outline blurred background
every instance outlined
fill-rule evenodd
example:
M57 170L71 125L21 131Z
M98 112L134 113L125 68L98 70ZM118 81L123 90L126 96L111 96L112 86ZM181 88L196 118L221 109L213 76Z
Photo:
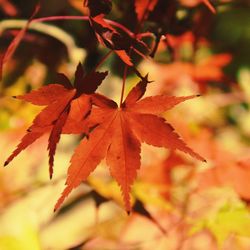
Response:
M95 172L89 177L88 181L72 192L59 212L53 213L54 205L63 189L70 158L80 140L80 136L72 135L62 135L55 158L54 179L49 180L48 168L47 145L48 136L44 136L25 150L5 168L0 168L0 250L151 250L250 250L250 215L249 211L250 191L250 30L250 4L248 0L231 0L211 1L218 11L214 15L201 0L159 1L155 8L149 15L140 32L151 32L152 36L144 38L148 46L155 49L154 58L145 59L137 55L133 60L138 70L143 74L149 73L149 79L154 81L148 88L146 95L166 94L180 96L184 95L201 94L201 97L186 102L163 114L190 147L207 159L207 163L201 163L184 154L146 145L142 146L142 165L132 190L133 212L129 215L125 212L119 187L110 176L104 160ZM37 22L30 26L12 57L4 64L2 81L0 87L0 163L3 167L5 161L14 149L41 108L12 98L50 83L56 83L56 72L62 72L73 80L75 69L80 60L87 71L93 69L107 52L107 48L98 44L93 31L87 21L79 20L59 20L51 22ZM0 56L3 56L10 43L31 16L38 1L0 0ZM99 70L109 70L109 76L97 90L117 101L120 97L122 82L123 64L117 56L112 54L101 66ZM79 16L88 14L82 0L51 0L41 2L41 9L35 17L58 16ZM122 1L114 0L112 11L106 18L114 20L133 30L137 21L134 0ZM130 71L126 85L126 93L140 80ZM173 9L170 20L168 11L172 5Z

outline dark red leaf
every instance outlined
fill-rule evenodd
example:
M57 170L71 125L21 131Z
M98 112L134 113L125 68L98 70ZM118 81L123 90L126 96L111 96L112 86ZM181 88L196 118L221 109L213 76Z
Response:
M79 92L82 93L89 94L94 93L99 86L101 84L108 74L108 71L104 71L106 72L90 72L89 74L85 75L83 79L82 80L82 86L79 86Z

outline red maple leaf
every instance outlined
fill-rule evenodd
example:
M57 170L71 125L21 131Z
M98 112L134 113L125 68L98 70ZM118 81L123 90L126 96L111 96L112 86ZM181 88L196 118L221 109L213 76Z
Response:
M26 134L22 139L16 149L9 157L4 164L5 166L11 162L17 155L44 134L50 132L48 144L49 158L49 168L50 176L52 178L54 157L58 141L59 142L61 133L88 133L88 128L85 123L85 119L89 114L91 110L91 95L97 89L109 72L91 72L85 75L81 64L79 63L75 73L74 88L71 84L68 78L63 74L59 74L59 81L64 85L58 84L51 84L47 86L44 86L37 90L34 90L27 94L15 97L39 106L47 106L35 118L32 125L29 128Z
M204 159L185 144L170 124L168 124L164 118L157 116L161 113L186 100L196 97L197 96L178 97L162 95L156 96L151 96L140 100L145 93L148 82L147 75L132 89L125 100L120 107L113 101L103 96L102 99L98 96L93 95L92 99L94 105L89 118L90 122L98 125L90 134L88 139L83 139L75 151L74 155L72 156L65 188L61 196L55 206L55 211L59 208L66 197L71 191L82 183L105 157L111 174L120 186L122 191L125 205L127 211L131 210L130 199L130 194L131 186L136 177L136 173L140 166L140 146L142 142L159 147L165 147L173 150L177 149L189 154L197 159L204 161Z

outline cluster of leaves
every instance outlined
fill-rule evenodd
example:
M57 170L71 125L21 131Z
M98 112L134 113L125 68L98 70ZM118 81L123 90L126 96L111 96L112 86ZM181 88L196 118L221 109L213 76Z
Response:
M110 174L120 187L126 212L134 211L128 222L128 231L132 230L134 221L138 220L138 213L151 220L166 238L173 234L178 240L174 249L181 249L183 244L188 250L195 247L194 238L200 234L209 238L211 245L206 249L212 249L215 238L220 247L231 233L237 236L250 236L240 228L249 226L249 214L247 206L249 199L249 160L242 160L226 150L214 139L219 124L225 125L231 117L228 106L240 103L237 110L242 110L244 98L240 95L225 93L216 95L234 88L234 92L239 91L233 79L225 75L223 69L234 59L233 55L225 52L211 53L212 45L208 38L215 10L210 1L202 0L191 1L187 0L171 1L154 0L148 1L136 0L128 2L104 0L84 0L78 6L74 0L68 1L86 15L73 18L88 21L91 34L97 38L92 46L102 48L107 53L98 64L90 67L86 61L77 65L73 84L65 74L58 74L57 81L23 95L14 95L16 99L45 107L35 118L17 147L5 162L6 166L21 152L45 134L48 134L49 174L52 179L55 153L62 134L76 134L82 137L71 158L65 188L55 206L55 210L59 209L67 196L84 181L93 189L82 198L92 196L98 209L105 202L112 200L120 203L120 195L114 187L114 181L109 185L103 180L90 175L105 158ZM109 71L99 72L98 68L111 54L123 71L122 87L119 103L98 92L98 87L108 85L108 75L116 70L116 65L110 66ZM26 26L21 30L1 57L1 73L4 64L10 60L20 42L26 38L28 28L34 22L69 19L74 17L66 16L35 18L39 10L38 6ZM184 113L170 109L185 101L198 97L198 95L179 96L177 89L185 88L185 81L193 87L186 93L196 93L213 94L209 105L201 98L196 99L200 104L185 109L185 103L176 108L184 108ZM154 160L146 167L141 152L143 143L168 149L166 158L159 160L154 154ZM228 108L225 112L223 120L209 117L212 109L217 110L216 104ZM215 187L231 186L234 190L234 194L224 190L221 198L216 199L217 192L210 191ZM138 82L132 89L125 77L134 74L139 78ZM204 110L195 117L198 121L191 129L188 120L199 108ZM154 86L157 90L155 95L148 91L150 96L144 97L146 90ZM209 162L201 173L196 171L205 159ZM115 6L115 11L122 11L117 17L112 16L112 1ZM142 61L148 67L147 74L137 64ZM152 74L156 68L157 74L156 83L151 83ZM89 240L83 242L78 246L92 243L91 235ZM92 48L87 50L88 56L92 55ZM176 149L193 157L186 157ZM183 189L179 198L178 194L178 188ZM125 99L125 89L130 89ZM182 133L182 139L176 131ZM227 221L233 217L231 224ZM230 200L237 201L232 205ZM174 179L177 171L178 178ZM193 189L194 181L197 186ZM196 148L197 153L191 148Z
M32 124L16 149L6 161L5 166L16 156L45 133L50 132L48 144L50 177L52 179L54 158L57 143L59 142L61 133L76 134L83 133L85 137L75 151L68 171L67 186L56 204L55 209L59 208L66 196L76 187L82 183L97 166L105 156L112 175L120 185L123 194L125 206L127 211L131 210L129 193L137 171L140 167L140 143L145 142L155 146L169 148L173 150L178 149L202 161L206 161L186 145L174 130L171 125L158 115L182 102L196 96L178 97L162 95L141 99L149 82L148 75L142 77L131 61L131 51L143 55L136 47L140 47L149 50L148 46L140 39L136 33L128 34L121 34L104 19L104 15L109 13L111 9L111 1L84 1L89 10L89 20L99 42L116 53L126 65L125 72L128 66L132 67L142 80L133 88L124 101L122 91L120 106L110 99L95 92L97 88L107 76L108 72L98 72L94 70L89 73L85 74L81 64L79 64L75 73L74 87L65 75L60 74L59 84L52 84L16 98L30 102L36 105L47 106L41 113L37 115ZM158 1L146 2L135 1L135 5L138 21L140 25L154 8ZM13 50L13 46L17 46L18 42L14 41L4 57L3 62ZM22 35L15 39L21 39Z

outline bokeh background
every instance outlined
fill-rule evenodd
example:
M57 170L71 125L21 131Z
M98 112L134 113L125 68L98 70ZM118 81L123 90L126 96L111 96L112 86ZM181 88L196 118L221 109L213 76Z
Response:
M153 59L135 58L139 70L144 74L149 73L149 78L154 81L149 87L146 95L165 94L180 96L200 93L201 97L183 103L163 115L175 128L189 146L207 159L207 163L201 163L179 152L175 152L143 145L142 152L142 165L132 190L134 210L128 217L123 207L120 189L110 176L105 161L101 163L97 170L89 177L88 181L72 192L60 211L53 213L53 207L63 189L70 158L81 136L63 135L57 150L55 161L54 179L49 181L47 151L47 136L43 137L24 151L6 168L0 168L0 250L63 250L67 249L108 250L250 250L250 215L249 211L250 191L250 33L250 1L238 0L211 1L218 11L214 15L200 0L181 0L176 2L177 10L174 17L175 23L167 27ZM99 45L87 21L71 20L60 21L37 23L28 30L14 54L4 66L0 90L0 164L2 165L18 143L40 108L12 98L47 84L56 82L56 72L63 72L72 80L75 68L79 61L83 62L85 69L90 71L108 51ZM2 56L13 38L31 15L38 1L30 0L22 1L12 0L0 0L0 55ZM109 76L97 91L118 101L121 93L123 64L115 55L111 55L100 68L111 72ZM88 11L83 7L82 0L43 0L41 4L41 9L37 17L53 16L86 15ZM121 23L132 30L136 21L133 0L124 1L114 0L112 12L106 17ZM150 31L157 37L157 19L152 13L143 31ZM138 82L138 78L130 72L126 86L126 93ZM153 40L148 39L147 43L152 46Z

